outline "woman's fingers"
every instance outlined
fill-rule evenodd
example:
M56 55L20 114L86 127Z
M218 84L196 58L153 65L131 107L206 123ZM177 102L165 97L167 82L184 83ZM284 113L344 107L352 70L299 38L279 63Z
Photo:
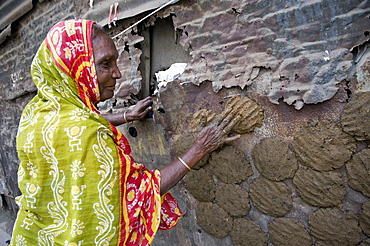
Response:
M135 106L129 111L130 115L131 116L133 120L139 120L143 118L151 111L152 111L152 107L153 101L151 97L148 97L144 99L137 102Z
M240 121L241 117L240 115L236 115L236 116L229 114L223 121L219 126L223 131L224 132L229 133L236 124Z
M224 143L229 143L234 141L240 138L242 136L239 134L231 137L228 137L224 139Z
M151 97L148 97L138 102L137 105L141 110L142 111L143 111L150 107L150 109L153 103L153 101Z
M220 116L221 116L221 121L218 123L221 123L222 119L224 119L230 115L232 112L233 114L233 109L230 107L227 108L222 112Z

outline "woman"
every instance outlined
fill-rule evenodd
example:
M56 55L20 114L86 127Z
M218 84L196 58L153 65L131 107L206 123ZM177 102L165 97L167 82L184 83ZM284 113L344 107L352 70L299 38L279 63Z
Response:
M142 118L151 110L152 101L150 97L141 101L130 111L122 115L101 115L97 109L96 104L112 97L116 82L121 76L117 63L118 53L112 39L90 20L69 20L58 23L50 30L35 56L31 68L32 77L38 89L38 93L25 108L21 118L17 138L17 150L21 161L18 174L21 196L17 197L17 202L20 208L12 236L11 245L150 245L158 229L169 229L176 225L181 213L173 197L168 192L202 157L222 144L235 140L238 136L230 137L226 135L238 119L231 115L202 131L191 148L177 159L161 170L149 170L134 161L128 140L113 126Z

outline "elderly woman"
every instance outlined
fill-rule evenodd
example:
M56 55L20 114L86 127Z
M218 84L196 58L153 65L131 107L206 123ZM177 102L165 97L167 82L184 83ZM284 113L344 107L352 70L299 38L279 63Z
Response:
M151 110L152 99L149 97L141 101L130 111L122 115L101 115L97 109L96 104L113 96L116 80L121 77L117 64L118 53L112 39L90 20L69 20L58 23L50 30L34 58L31 69L32 77L38 89L38 93L26 107L21 118L17 138L17 148L20 160L19 173L19 187L22 193L17 199L19 211L10 245L150 245L158 229L168 229L176 225L181 213L174 198L167 192L204 156L222 144L235 140L237 137L226 137L228 133L238 119L231 115L202 131L190 149L163 169L159 170L147 170L144 165L135 162L128 141L114 125L141 119Z

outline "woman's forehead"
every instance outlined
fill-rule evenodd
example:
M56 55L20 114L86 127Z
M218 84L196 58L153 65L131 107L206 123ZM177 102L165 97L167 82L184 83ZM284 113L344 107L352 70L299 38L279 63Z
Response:
M115 45L113 41L107 34L102 31L98 31L95 36L93 40L93 50L95 58L98 59L102 57L106 57L111 56L115 57L117 60L118 54L118 52Z

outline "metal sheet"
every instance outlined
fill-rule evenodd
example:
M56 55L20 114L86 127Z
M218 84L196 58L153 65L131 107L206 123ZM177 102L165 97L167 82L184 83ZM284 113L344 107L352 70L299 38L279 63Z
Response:
M1 1L0 4L0 30L4 29L6 27L33 8L33 4L32 6L32 0L8 0L6 1Z
M11 35L11 24L5 28L0 34L0 44L4 41L5 41L6 38Z
M100 25L105 26L109 21L109 12L111 4L119 3L118 12L118 20L123 19L134 16L149 10L155 9L169 2L169 0L127 0L123 1L111 0L104 1L95 1L93 6L83 17L83 18L92 20L96 21Z

